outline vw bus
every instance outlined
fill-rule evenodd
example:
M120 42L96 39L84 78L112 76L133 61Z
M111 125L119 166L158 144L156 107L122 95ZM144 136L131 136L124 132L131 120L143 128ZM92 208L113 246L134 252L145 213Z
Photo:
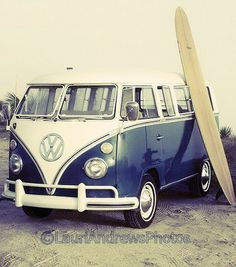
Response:
M157 205L157 196L160 191L179 182L188 181L191 192L199 197L208 194L211 182L211 166L196 121L189 91L182 76L177 74L156 72L150 73L137 72L126 74L79 73L68 71L64 73L42 76L32 81L28 86L25 94L18 106L8 126L10 133L9 177L5 181L3 196L15 200L15 205L22 208L26 215L36 217L45 217L54 209L68 209L82 212L88 210L111 211L122 210L126 221L129 226L136 228L144 228L150 225L154 218ZM207 87L213 110L217 120L218 116L215 100L210 87Z

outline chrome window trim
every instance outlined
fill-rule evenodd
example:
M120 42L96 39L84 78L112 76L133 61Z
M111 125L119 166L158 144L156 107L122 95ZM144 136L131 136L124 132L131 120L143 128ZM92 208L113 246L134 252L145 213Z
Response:
M152 89L152 93L155 106L157 113L157 117L153 118L145 118L137 119L137 121L139 121L155 119L161 118L161 114L163 113L159 113L158 104L155 89L155 85L151 84L122 84L121 87L121 93L120 106L119 117L121 120L125 120L124 119L121 115L122 98L123 94L123 90L126 86L127 88L131 87L132 89L133 99L135 99L135 90L133 89L141 87L142 88L150 88Z
M61 100L61 98L65 89L65 86L62 84L28 84L28 86L22 98L17 107L17 108L14 113L15 113L16 118L20 118L18 119L25 118L30 118L35 119L44 117L42 118L45 118L50 119L54 117L56 113L56 111L60 104ZM26 95L30 88L34 87L38 88L39 87L54 87L52 86L57 86L58 88L62 88L62 90L60 96L59 96L56 104L52 113L48 115L38 114L39 115L34 115L24 114L18 113L21 106Z
M114 83L74 83L72 84L68 84L65 86L65 90L63 96L63 98L61 99L57 114L57 118L62 119L60 120L73 119L87 119L101 120L105 118L110 118L110 120L114 119L116 114L117 103L118 89L118 85ZM61 114L60 115L63 104L63 101L67 91L70 86L80 86L78 87L86 86L114 86L115 88L115 98L114 104L113 111L111 115L105 115L101 116L95 115L70 115L65 115Z

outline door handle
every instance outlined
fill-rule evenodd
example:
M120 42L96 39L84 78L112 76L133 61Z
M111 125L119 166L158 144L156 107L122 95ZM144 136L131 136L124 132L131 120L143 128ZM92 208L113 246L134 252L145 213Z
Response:
M164 138L164 136L159 134L157 136L157 140L159 141Z

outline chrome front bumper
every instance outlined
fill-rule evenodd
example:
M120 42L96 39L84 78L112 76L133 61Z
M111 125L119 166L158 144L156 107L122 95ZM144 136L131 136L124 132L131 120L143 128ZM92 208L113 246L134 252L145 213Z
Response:
M80 212L87 210L127 210L136 209L139 205L138 198L134 197L120 197L116 188L112 186L89 186L82 183L78 185L50 185L46 184L26 183L19 180L15 181L6 180L4 187L4 191L2 196L6 198L15 199L15 203L16 207L28 206L35 207L47 208L56 209L66 209L77 210ZM71 189L76 189L78 193L78 197L71 197L48 195L44 195L26 194L24 188L25 187L52 188ZM114 193L114 197L110 198L92 198L86 196L86 190L110 190ZM9 190L9 184L15 184L15 193Z

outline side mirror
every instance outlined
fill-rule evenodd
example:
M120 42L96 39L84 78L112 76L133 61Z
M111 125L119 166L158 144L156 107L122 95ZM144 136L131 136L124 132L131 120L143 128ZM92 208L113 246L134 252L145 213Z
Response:
M139 111L139 106L137 102L128 102L126 105L126 111L127 117L129 121L134 121L138 119Z
M2 108L3 120L8 121L11 119L11 107L9 102L3 102L2 104Z

